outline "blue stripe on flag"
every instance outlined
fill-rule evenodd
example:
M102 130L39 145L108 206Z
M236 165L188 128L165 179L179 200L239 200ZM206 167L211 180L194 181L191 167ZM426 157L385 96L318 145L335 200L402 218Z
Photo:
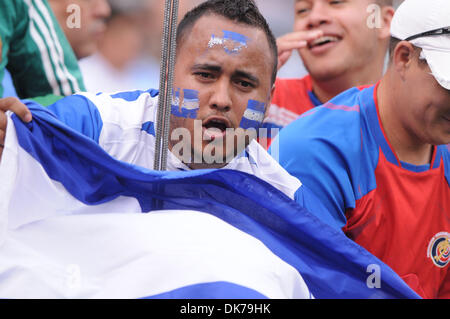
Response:
M103 124L99 111L94 103L83 95L71 95L47 107L47 109L59 119L78 132L92 139L98 143ZM70 104L70 108L66 106ZM89 123L89 125L85 124Z
M149 121L142 124L141 130L146 132L151 135L155 136L155 133L154 122Z
M117 99L122 99L131 102L135 101L144 93L149 93L151 97L154 97L158 95L158 90L150 89L151 90L143 91L139 90L127 92L121 92L111 95L112 98Z
M227 299L233 296L233 299L267 299L267 297L252 289L228 282L214 282L212 283L206 283L191 285L156 295L142 298L143 299Z

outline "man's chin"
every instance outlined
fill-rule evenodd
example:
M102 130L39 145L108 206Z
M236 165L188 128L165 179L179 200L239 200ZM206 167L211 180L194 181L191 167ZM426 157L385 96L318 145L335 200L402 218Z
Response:
M186 164L189 168L193 170L204 169L220 169L225 167L228 163L217 164L217 163L192 163L190 164Z
M224 149L218 150L212 146L211 142L208 146L203 147L202 151L194 151L193 154L191 166L196 166L200 165L204 168L221 168L227 165L235 158L237 154L232 149L229 153Z
M234 136L234 138L222 139L219 138L212 141L204 140L200 143L197 143L193 140L188 140L190 143L186 143L181 140L170 143L170 151L183 163L191 169L201 169L222 168L229 164L234 158L243 152L251 140L248 136L244 138L243 136Z
M218 151L212 146L213 142L204 146L202 150L192 150L191 163L185 163L189 168L194 169L213 169L222 168L226 166L235 158L246 148L241 148L227 151L225 147L221 150Z
M303 60L306 69L312 78L317 81L327 81L334 78L338 77L346 72L346 68L343 67L343 63L338 59L332 57L326 56L328 57L311 57L313 58Z
M315 72L310 73L311 77L317 82L324 82L336 80L345 75L345 74L346 73L341 70L335 69L330 68L330 69L319 70Z

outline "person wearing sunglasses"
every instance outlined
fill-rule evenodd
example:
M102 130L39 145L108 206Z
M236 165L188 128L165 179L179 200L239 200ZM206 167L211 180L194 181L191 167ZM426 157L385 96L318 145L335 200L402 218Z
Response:
M281 131L278 137L280 163L292 175L298 178L318 196L331 214L332 226L342 230L349 237L378 257L400 275L408 285L424 298L450 298L450 147L446 145L450 142L450 2L446 0L405 0L397 10L391 24L390 62L386 73L376 85L349 89L324 105L310 111ZM323 220L330 220L330 216L317 216Z

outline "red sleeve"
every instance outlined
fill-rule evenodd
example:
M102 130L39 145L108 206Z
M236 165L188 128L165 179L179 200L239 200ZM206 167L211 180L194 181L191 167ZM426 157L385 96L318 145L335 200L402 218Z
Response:
M309 75L300 79L276 79L274 96L272 100L272 104L269 110L269 114L266 122L271 123L280 127L284 127L293 121L298 118L298 116L313 108L314 105L309 96L308 92L312 90L312 84Z

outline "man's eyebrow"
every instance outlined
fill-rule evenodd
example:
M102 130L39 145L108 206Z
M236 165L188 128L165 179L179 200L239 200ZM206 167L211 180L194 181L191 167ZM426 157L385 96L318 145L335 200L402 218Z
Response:
M204 63L206 64L196 64L192 66L192 70L205 70L217 72L221 72L222 71L222 67L218 65ZM233 77L236 77L245 78L253 82L257 85L260 83L259 78L246 71L241 70L237 70L233 73Z
M253 82L257 85L259 84L259 79L257 77L253 75L248 72L240 70L236 70L233 75L233 77L247 78L248 79Z
M222 70L222 67L218 65L208 64L196 64L192 66L192 70L198 69L219 72Z

